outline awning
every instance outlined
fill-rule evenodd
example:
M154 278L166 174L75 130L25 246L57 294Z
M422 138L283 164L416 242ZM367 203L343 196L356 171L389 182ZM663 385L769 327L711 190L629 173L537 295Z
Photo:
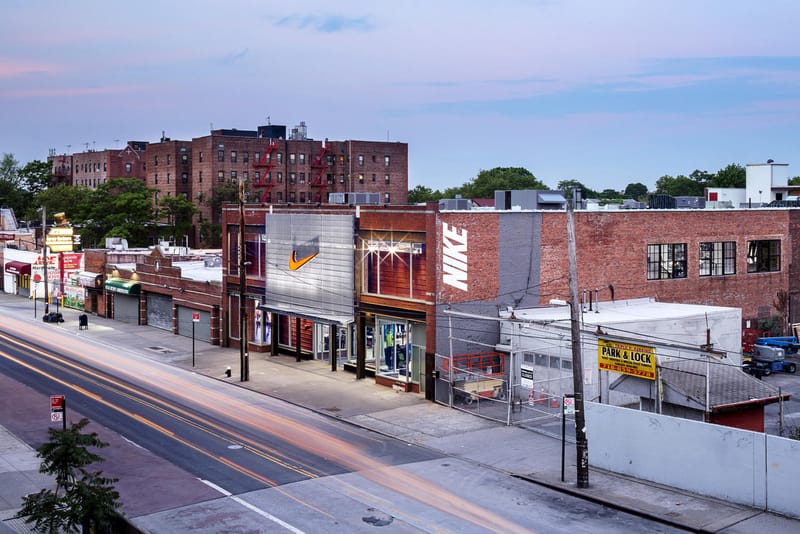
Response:
M31 264L17 261L10 261L5 264L5 270L6 272L18 275L30 275L31 271Z
M99 289L103 287L102 279L102 275L98 273L84 271L76 274L74 277L78 282L82 286L89 289Z
M346 325L354 321L354 317L345 315L330 315L317 313L305 312L297 309L291 310L285 309L267 304L262 304L257 307L263 311L296 317L318 323L333 325Z
M136 295L140 294L141 283L130 280L115 278L110 278L106 280L104 287L106 291L124 294Z

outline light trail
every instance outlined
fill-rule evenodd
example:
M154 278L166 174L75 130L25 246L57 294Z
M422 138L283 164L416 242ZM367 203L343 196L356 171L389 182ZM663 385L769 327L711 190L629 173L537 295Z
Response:
M199 405L223 418L232 418L231 414L241 414L233 418L242 425L268 429L274 435L304 451L332 460L376 484L445 513L462 519L493 532L530 532L530 530L461 497L434 483L396 467L392 467L363 455L361 448L328 433L274 412L267 412L233 396L223 394L195 381L183 377L192 375L170 366L163 365L163 372L156 374L155 370L162 367L148 360L149 365L140 362L141 356L133 354L131 358L124 359L110 351L103 351L93 363L107 367L114 361L119 361L119 365L114 369L115 373L128 373L131 367L140 372L135 378L149 377L150 386L157 388L168 376L175 390L169 390L170 394ZM26 323L11 319L17 324L16 332L31 331ZM55 350L64 351L65 344L59 344ZM67 337L54 329L54 334ZM76 357L85 359L86 353ZM189 395L190 390L196 394ZM219 408L225 406L224 411Z

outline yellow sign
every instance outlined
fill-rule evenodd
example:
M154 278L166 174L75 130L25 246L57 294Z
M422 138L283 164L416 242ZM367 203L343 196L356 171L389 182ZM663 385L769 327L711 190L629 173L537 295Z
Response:
M49 231L46 237L46 244L52 252L73 252L73 227L55 227Z
M608 340L598 339L598 365L599 369L655 380L656 374L656 357L655 348Z

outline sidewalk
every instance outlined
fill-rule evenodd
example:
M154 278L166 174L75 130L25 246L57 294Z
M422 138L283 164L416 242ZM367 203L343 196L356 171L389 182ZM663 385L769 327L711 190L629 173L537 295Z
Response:
M350 372L331 372L329 363L313 361L295 362L293 357L250 353L250 380L240 382L240 350L214 346L190 339L154 328L127 324L90 315L88 330L78 330L78 310L60 309L66 322L56 325L36 321L44 329L60 328L91 341L112 346L228 382L233 386L248 388L365 428L440 451L525 480L695 532L715 532L728 528L728 532L800 532L800 521L591 468L588 489L578 489L576 485L575 449L573 444L567 444L565 482L561 482L561 440L548 435L527 429L506 426L426 401L422 395L399 392L377 385L370 379L357 381ZM0 426L0 520L10 518L22 495L42 488L35 451ZM0 308L4 313L29 314L34 324L33 308L29 300L0 294ZM0 521L0 534L12 524ZM232 370L230 379L224 375L227 366Z

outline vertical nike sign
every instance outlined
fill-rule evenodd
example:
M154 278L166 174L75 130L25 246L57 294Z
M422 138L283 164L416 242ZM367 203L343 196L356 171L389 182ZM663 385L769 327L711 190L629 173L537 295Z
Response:
M443 263L443 283L464 291L468 291L467 238L468 233L466 229L459 230L451 227L444 222L442 231L443 241L442 259Z

